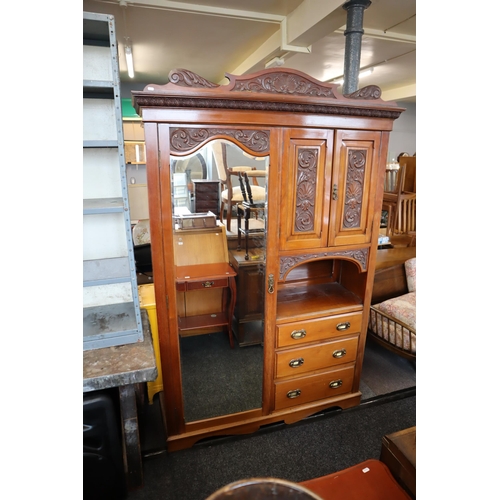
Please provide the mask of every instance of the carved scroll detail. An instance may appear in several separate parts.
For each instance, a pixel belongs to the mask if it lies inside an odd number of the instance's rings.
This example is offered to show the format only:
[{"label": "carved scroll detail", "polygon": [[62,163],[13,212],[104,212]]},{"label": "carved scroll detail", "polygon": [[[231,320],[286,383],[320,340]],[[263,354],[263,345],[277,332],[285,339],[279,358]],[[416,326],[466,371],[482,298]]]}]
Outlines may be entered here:
[{"label": "carved scroll detail", "polygon": [[347,175],[346,182],[346,191],[344,203],[344,214],[343,227],[348,228],[359,227],[361,220],[361,214],[366,161],[366,150],[349,150],[348,157]]},{"label": "carved scroll detail", "polygon": [[247,79],[237,78],[232,91],[246,92],[257,92],[274,93],[291,95],[310,96],[337,98],[334,93],[331,87],[320,85],[320,83],[309,80],[299,75],[283,71],[269,73]]},{"label": "carved scroll detail", "polygon": [[366,271],[368,248],[358,250],[338,251],[333,251],[289,257],[280,257],[280,280],[284,277],[289,270],[297,265],[307,261],[315,260],[323,258],[346,258],[354,260],[360,264],[362,271]]},{"label": "carved scroll detail", "polygon": [[373,100],[381,98],[381,90],[378,86],[370,85],[356,91],[350,94],[343,96],[352,99],[356,99]]},{"label": "carved scroll detail", "polygon": [[188,70],[182,69],[174,69],[169,74],[169,81],[177,85],[185,87],[208,88],[212,88],[219,87],[219,85],[209,81],[193,72]]},{"label": "carved scroll detail", "polygon": [[314,149],[299,148],[298,152],[297,163],[298,163],[297,176],[296,204],[295,219],[295,231],[302,232],[312,231],[314,227],[314,215],[316,192],[316,183],[318,160],[318,151]]},{"label": "carved scroll detail", "polygon": [[170,141],[171,151],[182,153],[189,151],[204,142],[215,136],[225,136],[232,137],[240,143],[256,153],[265,153],[269,152],[270,144],[270,132],[266,130],[223,129],[203,128],[179,128],[170,130]]}]

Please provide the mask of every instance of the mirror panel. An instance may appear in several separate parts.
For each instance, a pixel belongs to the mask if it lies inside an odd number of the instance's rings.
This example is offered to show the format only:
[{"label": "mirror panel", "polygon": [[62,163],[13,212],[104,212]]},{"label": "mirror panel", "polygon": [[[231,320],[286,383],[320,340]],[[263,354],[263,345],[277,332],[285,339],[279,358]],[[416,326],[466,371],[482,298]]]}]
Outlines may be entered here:
[{"label": "mirror panel", "polygon": [[[227,139],[214,139],[195,152],[184,156],[171,156],[172,200],[174,219],[174,259],[177,271],[181,268],[186,271],[190,265],[208,268],[220,261],[228,263],[235,272],[236,299],[231,324],[233,341],[225,326],[210,326],[212,317],[216,323],[218,314],[224,316],[232,297],[230,287],[215,277],[207,277],[196,290],[177,285],[177,310],[179,317],[179,338],[185,423],[261,408],[263,373],[264,287],[267,221],[267,174],[269,166],[269,156],[255,156]],[[215,198],[216,202],[210,212],[210,218],[197,220],[197,228],[187,229],[188,224],[179,223],[179,216],[202,215],[195,207],[206,206],[199,202],[201,197]],[[221,218],[221,204],[231,191],[233,201],[230,220],[228,225],[228,204],[224,205]],[[184,322],[194,321],[193,316],[209,319],[184,330]],[[210,226],[215,218],[215,227]]]}]

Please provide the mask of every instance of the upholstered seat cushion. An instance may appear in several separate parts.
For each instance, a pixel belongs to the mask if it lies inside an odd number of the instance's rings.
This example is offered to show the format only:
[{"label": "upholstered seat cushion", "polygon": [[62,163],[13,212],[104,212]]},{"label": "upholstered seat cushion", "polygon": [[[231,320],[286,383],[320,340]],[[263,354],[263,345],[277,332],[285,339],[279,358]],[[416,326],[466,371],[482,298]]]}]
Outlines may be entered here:
[{"label": "upholstered seat cushion", "polygon": [[[260,186],[251,186],[252,193],[252,197],[254,202],[265,200],[265,188]],[[233,192],[232,202],[240,202],[244,201],[241,191],[241,187],[233,187],[232,194]],[[223,190],[220,197],[224,200],[228,200],[228,190]]]},{"label": "upholstered seat cushion", "polygon": [[[416,353],[416,335],[406,327],[409,327],[416,332],[416,292],[410,292],[408,293],[385,301],[379,304],[373,305],[370,314],[370,323],[369,328],[373,333],[394,345],[403,349],[408,352]],[[380,311],[393,319],[389,319],[377,313],[376,310]]]},{"label": "upholstered seat cushion", "polygon": [[407,325],[416,330],[416,292],[409,292],[409,293],[385,301],[379,304],[374,306],[386,314]]}]

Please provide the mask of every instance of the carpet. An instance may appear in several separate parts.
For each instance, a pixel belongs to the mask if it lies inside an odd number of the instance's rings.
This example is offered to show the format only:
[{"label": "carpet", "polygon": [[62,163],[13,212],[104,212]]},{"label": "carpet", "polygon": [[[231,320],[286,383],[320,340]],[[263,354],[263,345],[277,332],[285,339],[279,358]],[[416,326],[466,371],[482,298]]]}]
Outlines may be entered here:
[{"label": "carpet", "polygon": [[259,432],[246,436],[208,440],[189,449],[159,455],[143,460],[145,488],[129,493],[128,500],[204,500],[213,492],[231,482],[250,477],[272,477],[298,482],[342,470],[366,460],[379,458],[383,436],[416,425],[416,396],[412,395],[401,399],[384,398],[343,411],[326,412],[320,416],[312,417],[292,425],[276,424],[263,428]]}]

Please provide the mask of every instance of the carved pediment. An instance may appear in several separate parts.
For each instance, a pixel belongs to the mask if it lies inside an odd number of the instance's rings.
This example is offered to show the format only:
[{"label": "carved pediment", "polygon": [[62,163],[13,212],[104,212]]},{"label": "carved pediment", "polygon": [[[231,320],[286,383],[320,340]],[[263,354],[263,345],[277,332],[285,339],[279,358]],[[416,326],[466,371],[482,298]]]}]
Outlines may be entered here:
[{"label": "carved pediment", "polygon": [[292,95],[322,97],[337,99],[333,85],[321,82],[309,76],[297,71],[281,70],[267,70],[247,77],[225,74],[230,81],[229,86],[231,91],[238,92],[248,92]]}]

